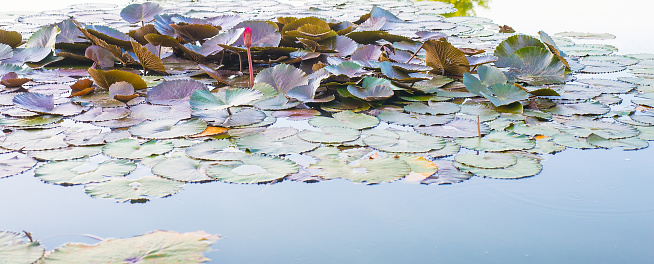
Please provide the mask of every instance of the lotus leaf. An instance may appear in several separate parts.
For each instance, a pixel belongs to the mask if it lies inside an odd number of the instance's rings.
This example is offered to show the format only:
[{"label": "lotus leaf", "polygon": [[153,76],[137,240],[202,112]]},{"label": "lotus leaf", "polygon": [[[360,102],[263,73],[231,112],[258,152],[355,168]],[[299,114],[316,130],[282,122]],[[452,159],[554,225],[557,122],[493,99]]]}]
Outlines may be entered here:
[{"label": "lotus leaf", "polygon": [[207,168],[207,175],[220,181],[234,183],[261,183],[273,181],[280,179],[288,175],[299,172],[299,168],[297,164],[289,160],[269,156],[259,155],[244,157],[238,161],[230,161],[220,162],[212,165]]},{"label": "lotus leaf", "polygon": [[[21,157],[15,156],[8,159],[0,159],[0,178],[3,178],[22,173],[30,169],[36,165],[37,161],[29,157]],[[0,246],[0,252],[0,256],[2,256],[2,246]],[[2,240],[0,237],[0,245]]]},{"label": "lotus leaf", "polygon": [[589,144],[585,138],[579,138],[569,134],[565,133],[561,133],[552,136],[552,142],[566,147],[582,149],[593,149],[598,147]]},{"label": "lotus leaf", "polygon": [[13,55],[13,51],[11,46],[5,44],[1,44],[0,42],[0,60],[3,60],[11,58]]},{"label": "lotus leaf", "polygon": [[100,46],[92,45],[85,50],[85,57],[93,60],[96,65],[100,68],[110,68],[114,66],[114,57],[112,53],[106,49]]},{"label": "lotus leaf", "polygon": [[125,159],[141,159],[153,155],[159,155],[171,151],[173,147],[172,143],[160,141],[152,140],[142,144],[141,145],[137,139],[126,138],[128,139],[122,139],[114,142],[108,143],[102,147],[103,154],[111,157]]},{"label": "lotus leaf", "polygon": [[366,45],[367,44],[373,44],[380,40],[385,40],[392,43],[405,41],[408,42],[413,42],[413,40],[407,37],[398,35],[390,34],[387,32],[379,30],[375,31],[357,31],[349,33],[346,36],[351,39],[358,43]]},{"label": "lotus leaf", "polygon": [[130,127],[129,132],[133,135],[139,137],[151,139],[161,139],[174,138],[192,135],[200,133],[206,129],[207,125],[205,121],[198,119],[182,120],[182,121],[175,119],[161,119],[159,120],[149,120],[134,126]]},{"label": "lotus leaf", "polygon": [[636,88],[638,86],[624,82],[607,79],[581,79],[576,81],[587,84],[594,88],[600,89],[604,93],[609,93],[613,94],[618,93],[626,93]]},{"label": "lotus leaf", "polygon": [[332,126],[345,127],[362,130],[361,129],[376,127],[379,123],[379,119],[373,116],[361,113],[357,113],[350,111],[344,111],[333,114],[333,118],[319,116],[312,118],[309,122],[312,126],[321,127]]},{"label": "lotus leaf", "polygon": [[510,37],[503,41],[495,48],[494,55],[498,57],[498,61],[494,63],[498,67],[510,67],[508,60],[516,51],[525,47],[539,47],[547,50],[547,46],[543,44],[540,40],[530,36],[521,34],[517,34]]},{"label": "lotus leaf", "polygon": [[113,28],[107,26],[97,25],[87,25],[86,28],[87,31],[110,45],[116,45],[124,47],[130,47],[130,42],[135,40],[129,36]]},{"label": "lotus leaf", "polygon": [[355,182],[360,183],[375,184],[383,182],[390,182],[399,179],[403,177],[411,172],[411,167],[403,160],[398,157],[396,159],[392,154],[375,158],[364,158],[356,160],[352,162],[347,162],[343,160],[331,159],[322,159],[316,164],[310,166],[309,169],[320,169],[318,175],[325,179],[343,178]]},{"label": "lotus leaf", "polygon": [[102,129],[92,129],[88,130],[85,130],[69,134],[65,137],[64,141],[69,144],[73,146],[81,146],[100,145],[104,144],[104,138],[105,134],[101,134]]},{"label": "lotus leaf", "polygon": [[162,160],[152,167],[152,173],[154,174],[168,179],[185,182],[203,182],[212,181],[213,179],[207,176],[206,169],[208,164],[204,162],[186,157],[175,157]]},{"label": "lotus leaf", "polygon": [[382,121],[400,125],[421,126],[430,126],[438,124],[444,124],[449,122],[455,117],[452,115],[429,115],[413,114],[409,114],[393,111],[386,110],[382,110],[380,114],[377,117]]},{"label": "lotus leaf", "polygon": [[60,32],[60,29],[55,25],[47,26],[40,29],[33,33],[25,44],[25,48],[45,48],[54,49],[55,44],[57,36]]},{"label": "lotus leaf", "polygon": [[112,178],[125,176],[136,168],[136,164],[130,161],[124,160],[108,160],[96,165],[89,163],[89,159],[77,159],[79,160],[57,161],[53,161],[39,166],[35,171],[35,177],[43,181],[50,183],[64,185],[71,185],[84,184],[94,182],[104,182]]},{"label": "lotus leaf", "polygon": [[[165,197],[176,193],[182,190],[184,184],[177,181],[174,181],[155,176],[145,176],[138,179],[116,178],[100,183],[90,183],[85,185],[85,189],[86,193],[95,198],[115,199],[119,202],[131,201],[133,203],[140,203],[145,202],[153,198]],[[116,252],[110,252],[108,259],[116,257]],[[99,256],[93,255],[91,258],[97,261]],[[121,249],[117,252],[130,252],[126,249]],[[80,255],[75,253],[76,259],[80,259]],[[137,245],[142,245],[143,241],[139,241]],[[128,245],[131,249],[134,245]],[[86,259],[84,261],[80,263],[86,263]],[[61,263],[71,263],[65,261]],[[165,242],[169,244],[170,240]]]},{"label": "lotus leaf", "polygon": [[144,89],[148,87],[144,80],[139,76],[133,73],[128,72],[119,70],[115,70],[105,71],[89,68],[88,71],[91,76],[97,85],[103,88],[107,89],[113,84],[117,82],[124,81],[129,83],[133,85],[134,89]]},{"label": "lotus leaf", "polygon": [[460,151],[460,146],[457,144],[451,141],[447,140],[445,140],[445,147],[444,147],[440,149],[430,151],[424,154],[427,156],[433,158],[440,158],[454,155]]},{"label": "lotus leaf", "polygon": [[147,48],[142,46],[139,42],[131,41],[130,43],[135,54],[143,68],[162,73],[166,73],[166,70],[161,59],[156,55],[152,54]]},{"label": "lotus leaf", "polygon": [[131,4],[127,6],[121,10],[120,15],[124,20],[130,23],[147,22],[153,21],[155,16],[163,12],[163,8],[157,3],[149,2],[145,2],[143,3]]},{"label": "lotus leaf", "polygon": [[26,93],[17,95],[13,99],[13,103],[17,106],[23,109],[39,113],[48,113],[52,111],[55,107],[54,103],[54,99],[52,95],[48,95],[37,93]]},{"label": "lotus leaf", "polygon": [[31,237],[26,235],[7,231],[0,231],[0,259],[5,263],[11,264],[26,263],[35,263],[44,256],[45,248],[37,241],[32,241]]},{"label": "lotus leaf", "polygon": [[580,57],[589,56],[595,56],[608,55],[616,51],[615,47],[609,45],[587,44],[578,44],[571,46],[564,46],[560,49],[565,52],[567,55],[572,56]]},{"label": "lotus leaf", "polygon": [[476,122],[478,119],[482,122],[490,121],[495,119],[500,116],[498,112],[484,105],[461,105],[461,110],[455,114],[456,117],[466,119],[472,120]]},{"label": "lotus leaf", "polygon": [[371,73],[371,71],[365,70],[359,64],[349,61],[344,61],[339,64],[326,66],[324,69],[332,74],[337,75],[344,75],[350,78],[360,77]]},{"label": "lotus leaf", "polygon": [[61,121],[64,117],[57,115],[42,115],[33,117],[26,118],[22,118],[14,119],[6,118],[0,119],[0,126],[11,127],[19,127],[26,128],[35,127],[52,124]]},{"label": "lotus leaf", "polygon": [[200,90],[193,93],[190,98],[190,103],[193,108],[207,110],[221,110],[236,106],[249,104],[253,101],[262,97],[264,95],[259,90],[235,88],[233,89],[222,90],[216,93],[212,93],[205,90]]},{"label": "lotus leaf", "polygon": [[535,145],[534,141],[525,136],[512,133],[496,131],[493,131],[481,138],[460,138],[456,139],[456,143],[464,147],[472,150],[498,152],[512,150],[524,150],[533,148]]},{"label": "lotus leaf", "polygon": [[442,138],[423,135],[416,132],[398,131],[392,131],[393,135],[388,134],[386,135],[373,134],[362,139],[364,143],[371,147],[382,151],[398,153],[409,153],[426,152],[441,149],[445,146],[445,142]]},{"label": "lotus leaf", "polygon": [[453,82],[453,79],[448,78],[444,76],[439,75],[434,75],[430,80],[415,82],[411,88],[412,89],[414,89],[426,94],[430,94],[438,92],[440,88],[448,84]]},{"label": "lotus leaf", "polygon": [[453,164],[460,170],[465,172],[469,172],[477,176],[484,177],[502,179],[515,179],[533,176],[539,173],[542,169],[542,165],[536,160],[527,157],[521,156],[516,156],[517,160],[516,164],[505,168],[496,169],[492,169],[478,168],[468,166],[458,163]]},{"label": "lotus leaf", "polygon": [[567,128],[562,128],[561,130],[571,135],[578,137],[587,137],[592,134],[607,139],[617,139],[633,137],[638,134],[638,130],[634,127],[617,123],[611,123],[598,121],[584,120],[575,120],[577,121],[566,122]]},{"label": "lotus leaf", "polygon": [[289,109],[295,107],[301,103],[296,100],[289,100],[289,98],[282,94],[279,95],[269,98],[261,100],[254,104],[255,107],[264,110],[280,110]]},{"label": "lotus leaf", "polygon": [[209,39],[203,43],[200,49],[199,53],[205,56],[213,55],[223,50],[223,47],[218,45],[232,45],[242,38],[245,28],[235,28],[221,33]]},{"label": "lotus leaf", "polygon": [[154,104],[167,105],[175,105],[184,102],[189,101],[195,91],[203,91],[208,93],[208,90],[202,82],[190,79],[180,79],[178,80],[173,80],[161,83],[153,87],[147,91],[147,101]]},{"label": "lotus leaf", "polygon": [[530,94],[524,90],[514,85],[508,84],[492,84],[488,89],[490,93],[486,93],[485,91],[480,91],[481,94],[497,107],[502,106],[508,105],[519,101],[524,100],[529,98]]},{"label": "lotus leaf", "polygon": [[166,119],[174,119],[178,120],[187,119],[191,117],[191,110],[188,105],[182,104],[178,104],[170,106],[157,105],[143,104],[139,104],[131,107],[131,113],[129,117],[133,119],[138,119],[142,120],[147,119],[151,120]]},{"label": "lotus leaf", "polygon": [[27,154],[29,156],[39,160],[58,161],[69,160],[81,158],[91,156],[93,156],[102,152],[102,146],[92,146],[76,147],[72,146],[68,147],[56,149],[35,151],[28,151]]},{"label": "lotus leaf", "polygon": [[[230,146],[233,144],[228,140],[210,140],[187,147],[185,151],[187,156],[197,159],[218,161],[225,160],[237,160],[248,155],[243,151]],[[260,141],[262,142],[257,142],[258,144],[265,143],[265,141]]]},{"label": "lotus leaf", "polygon": [[264,133],[251,135],[249,136],[239,138],[236,143],[239,148],[248,150],[252,153],[261,153],[271,155],[284,155],[294,153],[301,153],[310,151],[320,146],[320,144],[310,142],[300,139],[297,135],[293,134],[289,136],[277,137],[276,133],[268,131],[276,131],[276,128],[269,128]]},{"label": "lotus leaf", "polygon": [[565,116],[584,115],[600,115],[608,113],[611,108],[598,102],[583,102],[585,103],[569,104],[559,104],[551,108],[543,109],[543,111],[548,113]]},{"label": "lotus leaf", "polygon": [[467,90],[470,92],[480,96],[484,96],[482,93],[490,94],[488,87],[495,84],[507,84],[507,79],[503,72],[495,67],[482,65],[477,68],[479,79],[475,77],[469,73],[464,73],[463,78],[463,82]]},{"label": "lotus leaf", "polygon": [[501,168],[505,168],[509,166],[515,165],[517,161],[516,157],[510,153],[486,153],[482,156],[477,154],[471,153],[459,153],[454,158],[456,162],[467,166],[479,168],[492,169]]},{"label": "lotus leaf", "polygon": [[[234,26],[234,29],[250,27],[252,32],[252,47],[275,47],[279,46],[280,42],[282,36],[279,31],[279,27],[274,22],[270,21],[244,21]],[[243,38],[239,38],[232,44],[235,46],[245,46]]]},{"label": "lotus leaf", "polygon": [[601,137],[595,134],[592,134],[587,137],[587,142],[592,145],[602,148],[606,148],[611,149],[617,147],[623,148],[625,150],[635,150],[645,148],[649,146],[648,142],[640,138],[635,137],[618,139],[609,139]]},{"label": "lotus leaf", "polygon": [[433,68],[432,72],[444,75],[449,74],[447,75],[461,76],[470,70],[468,62],[463,52],[453,46],[445,40],[428,40],[424,43],[423,47],[425,51],[426,61],[427,65]]},{"label": "lotus leaf", "polygon": [[339,57],[345,57],[353,54],[358,47],[356,42],[349,38],[344,36],[336,36],[324,40],[318,43],[323,46],[329,49],[338,52],[336,53],[330,54],[330,56]]}]

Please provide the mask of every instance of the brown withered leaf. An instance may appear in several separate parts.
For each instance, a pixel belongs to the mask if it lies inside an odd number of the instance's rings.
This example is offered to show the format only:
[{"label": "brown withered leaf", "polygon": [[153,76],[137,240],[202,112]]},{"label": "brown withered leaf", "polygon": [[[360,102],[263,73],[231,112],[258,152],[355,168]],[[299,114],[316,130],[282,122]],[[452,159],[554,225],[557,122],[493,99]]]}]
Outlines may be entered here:
[{"label": "brown withered leaf", "polygon": [[22,35],[19,33],[15,31],[11,31],[1,30],[0,28],[0,43],[8,45],[12,47],[12,48],[16,48],[18,46],[22,43]]},{"label": "brown withered leaf", "polygon": [[114,83],[121,81],[129,82],[136,89],[144,89],[148,87],[144,80],[139,76],[133,73],[128,72],[119,70],[113,70],[109,71],[97,70],[89,67],[88,71],[91,76],[97,85],[100,87],[107,89]]},{"label": "brown withered leaf", "polygon": [[486,51],[482,49],[464,48],[459,48],[465,55],[470,56],[480,54],[485,52]]},{"label": "brown withered leaf", "polygon": [[515,33],[515,30],[511,27],[507,25],[502,25],[504,26],[499,26],[499,32],[502,33]]},{"label": "brown withered leaf", "polygon": [[122,64],[126,65],[131,64],[136,64],[132,57],[128,54],[122,52],[121,48],[115,45],[109,44],[103,40],[90,33],[76,21],[72,20],[76,27],[84,34],[86,38],[96,45],[104,48],[111,52],[111,54],[115,56]]},{"label": "brown withered leaf", "polygon": [[444,75],[462,76],[465,72],[469,72],[470,68],[468,61],[464,53],[443,39],[438,40],[427,40],[423,46],[426,56],[426,64],[433,68],[432,73],[436,73]]},{"label": "brown withered leaf", "polygon": [[149,42],[148,41],[145,37],[146,35],[151,34],[159,34],[159,32],[158,32],[153,24],[148,24],[136,30],[132,31],[131,31],[129,35],[142,45],[144,45]]},{"label": "brown withered leaf", "polygon": [[138,59],[143,68],[151,70],[162,73],[166,73],[166,70],[161,59],[153,54],[146,48],[137,42],[131,41],[132,48]]},{"label": "brown withered leaf", "polygon": [[211,77],[220,83],[224,84],[229,86],[230,85],[222,75],[217,71],[211,67],[206,65],[200,64],[198,64],[198,67],[203,71],[206,73]]},{"label": "brown withered leaf", "polygon": [[73,90],[73,93],[68,97],[73,97],[86,95],[94,91],[94,87],[90,87],[80,90]]},{"label": "brown withered leaf", "polygon": [[4,85],[6,87],[11,88],[20,87],[24,84],[32,80],[33,79],[23,78],[18,78],[18,74],[14,72],[9,72],[3,76],[0,82],[0,84]]},{"label": "brown withered leaf", "polygon": [[201,40],[212,37],[218,34],[220,30],[220,27],[216,27],[211,25],[201,24],[192,24],[180,23],[178,24],[172,24],[170,25],[175,31],[178,35],[182,37],[185,41],[190,42]]},{"label": "brown withered leaf", "polygon": [[198,134],[188,136],[188,137],[193,138],[205,137],[209,136],[213,136],[222,134],[226,133],[229,129],[228,128],[218,127],[214,127],[208,126],[204,131]]},{"label": "brown withered leaf", "polygon": [[124,102],[127,102],[139,96],[138,94],[134,94],[132,95],[114,95],[114,99]]},{"label": "brown withered leaf", "polygon": [[71,84],[71,89],[74,91],[80,91],[88,88],[92,86],[93,82],[91,79],[81,79],[77,81],[72,85]]}]

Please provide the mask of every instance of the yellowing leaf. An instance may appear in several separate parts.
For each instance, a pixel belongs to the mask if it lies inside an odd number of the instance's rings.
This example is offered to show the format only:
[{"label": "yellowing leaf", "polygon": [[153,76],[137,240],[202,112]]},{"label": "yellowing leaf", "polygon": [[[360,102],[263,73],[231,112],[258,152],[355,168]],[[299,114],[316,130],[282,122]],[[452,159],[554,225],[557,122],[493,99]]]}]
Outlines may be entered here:
[{"label": "yellowing leaf", "polygon": [[120,81],[124,81],[130,83],[136,89],[143,89],[147,88],[147,85],[143,79],[137,75],[129,72],[118,70],[113,70],[109,71],[97,70],[89,67],[88,71],[91,76],[97,85],[103,88],[108,89],[112,84]]},{"label": "yellowing leaf", "polygon": [[470,69],[468,61],[464,53],[460,50],[456,48],[446,41],[444,40],[429,40],[424,43],[423,48],[425,49],[427,65],[433,68],[432,72],[439,73],[443,75],[447,75],[462,76],[464,72],[469,72]]},{"label": "yellowing leaf", "polygon": [[198,134],[189,136],[191,138],[195,138],[211,136],[223,134],[227,132],[228,130],[228,128],[218,127],[214,127],[208,126],[204,131]]},{"label": "yellowing leaf", "polygon": [[166,70],[161,59],[153,54],[146,48],[137,42],[131,41],[132,47],[143,68],[152,70],[157,72],[166,73]]}]

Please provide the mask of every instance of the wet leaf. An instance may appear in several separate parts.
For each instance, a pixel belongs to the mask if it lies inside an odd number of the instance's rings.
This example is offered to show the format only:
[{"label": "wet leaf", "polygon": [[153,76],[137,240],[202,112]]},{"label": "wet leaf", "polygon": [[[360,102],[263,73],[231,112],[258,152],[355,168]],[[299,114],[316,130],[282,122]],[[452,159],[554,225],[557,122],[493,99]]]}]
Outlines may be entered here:
[{"label": "wet leaf", "polygon": [[257,74],[255,78],[255,82],[263,82],[268,84],[272,86],[280,93],[285,93],[289,92],[293,88],[299,86],[308,84],[308,78],[306,74],[299,69],[287,64],[280,64],[272,68],[265,69]]},{"label": "wet leaf", "polygon": [[521,178],[528,177],[538,174],[542,169],[542,165],[536,160],[527,157],[521,156],[516,156],[517,160],[516,164],[505,168],[496,169],[492,169],[478,168],[468,166],[455,162],[454,165],[460,170],[465,172],[469,172],[477,176],[484,177],[502,179],[517,179]]},{"label": "wet leaf", "polygon": [[203,132],[206,128],[208,124],[204,121],[199,119],[192,119],[180,121],[175,119],[161,119],[159,120],[149,120],[134,126],[130,127],[129,131],[132,135],[143,138],[152,139],[162,139],[175,138],[193,135]]},{"label": "wet leaf", "polygon": [[[3,178],[22,173],[30,169],[36,165],[37,161],[31,158],[27,157],[21,157],[16,156],[6,159],[0,159],[0,178]],[[3,254],[2,252],[4,247],[0,246],[0,258]],[[3,240],[0,236],[0,242]],[[1,242],[0,245],[4,245]]]},{"label": "wet leaf", "polygon": [[454,157],[456,162],[464,165],[472,167],[490,169],[503,168],[514,165],[517,161],[516,157],[512,154],[508,153],[485,153],[483,156],[478,154],[470,153],[460,153]]},{"label": "wet leaf", "polygon": [[[182,190],[184,184],[180,182],[170,180],[155,176],[145,176],[137,179],[116,178],[100,183],[91,183],[85,185],[85,192],[94,198],[114,199],[118,202],[123,202],[130,201],[133,203],[139,202],[140,203],[145,202],[153,198],[157,198],[169,196]],[[137,257],[145,257],[141,251],[137,250],[142,255],[136,255],[132,250],[140,248],[145,245],[150,249],[154,246],[143,240],[139,240],[120,247],[116,250],[106,249],[100,251],[110,250],[104,257],[110,262],[117,257],[119,262]],[[54,263],[60,254],[65,255],[72,254],[76,257],[72,260],[80,260],[80,263],[86,263],[90,259],[96,261],[103,256],[89,250],[83,250],[89,254],[88,259],[83,259],[81,253],[73,248],[66,250],[60,250],[58,254],[52,253],[47,261]],[[66,257],[61,263],[70,263],[71,258]],[[170,255],[172,261],[176,261],[177,254]],[[166,240],[164,245],[171,245],[171,241]],[[118,257],[122,254],[126,254],[128,256]],[[79,245],[83,249],[88,246]],[[150,252],[147,248],[144,252]],[[188,260],[185,257],[181,259]],[[167,249],[164,246],[163,250]]]},{"label": "wet leaf", "polygon": [[591,134],[587,138],[588,143],[597,147],[610,149],[618,147],[627,150],[635,150],[640,149],[647,148],[649,145],[647,141],[636,137],[625,138],[619,139],[609,139],[599,136],[595,134]]},{"label": "wet leaf", "polygon": [[394,111],[382,110],[380,114],[377,117],[382,121],[400,125],[408,125],[417,127],[420,126],[430,126],[438,124],[444,124],[449,122],[455,117],[452,115],[432,115],[410,114],[403,113]]},{"label": "wet leaf", "polygon": [[495,66],[500,67],[510,67],[510,64],[507,63],[509,59],[516,51],[526,47],[539,47],[547,50],[547,46],[543,44],[540,40],[530,36],[521,34],[517,34],[509,37],[505,40],[500,43],[495,49],[494,54],[499,59],[495,62]]},{"label": "wet leaf", "polygon": [[212,181],[213,179],[207,176],[206,169],[209,164],[201,161],[182,156],[182,157],[167,158],[159,162],[152,167],[152,173],[159,176],[176,181],[187,182],[203,182]]},{"label": "wet leaf", "polygon": [[[248,155],[243,151],[233,147],[231,141],[224,139],[226,140],[213,140],[207,141],[200,143],[187,147],[185,151],[187,156],[197,159],[206,160],[216,161],[227,160],[237,160]],[[257,145],[260,145],[260,143],[264,143],[265,141],[257,142]]]},{"label": "wet leaf", "polygon": [[511,67],[510,79],[520,82],[525,82],[534,85],[540,85],[556,83],[562,83],[564,80],[564,76],[565,66],[561,61],[546,49],[538,47],[525,47],[514,52],[506,61],[506,66]]},{"label": "wet leaf", "polygon": [[364,143],[373,148],[383,151],[397,153],[410,153],[427,152],[433,150],[442,149],[445,145],[445,141],[441,138],[423,135],[415,132],[399,131],[389,131],[388,133],[380,134],[374,134],[366,136],[363,140]]},{"label": "wet leaf", "polygon": [[300,131],[298,134],[298,137],[309,142],[320,143],[339,143],[356,140],[360,136],[360,132],[355,129],[343,127],[321,127],[319,131],[307,130]]},{"label": "wet leaf", "polygon": [[154,104],[165,105],[173,105],[189,101],[194,93],[199,91],[208,92],[208,90],[202,82],[190,79],[180,79],[164,82],[163,82],[149,89],[146,97],[147,101]]},{"label": "wet leaf", "polygon": [[460,138],[456,139],[456,143],[468,149],[480,151],[490,151],[495,152],[513,150],[524,150],[533,148],[535,146],[535,142],[523,135],[497,131],[493,131],[481,138]]},{"label": "wet leaf", "polygon": [[230,89],[222,90],[216,93],[212,93],[205,90],[194,91],[190,98],[190,103],[193,108],[207,110],[220,110],[227,109],[231,107],[250,104],[252,102],[262,97],[263,95],[259,90],[249,89],[234,88]]},{"label": "wet leaf", "polygon": [[27,155],[38,160],[59,161],[77,159],[96,155],[102,152],[102,146],[89,146],[77,147],[71,146],[69,147],[49,150],[31,151],[27,152]]},{"label": "wet leaf", "polygon": [[316,155],[313,153],[328,151],[328,158],[323,158],[317,163],[310,166],[309,169],[321,169],[317,174],[322,178],[327,179],[333,179],[340,178],[347,179],[353,182],[361,183],[374,184],[384,182],[389,182],[400,179],[411,172],[411,167],[403,160],[392,155],[387,155],[375,158],[361,158],[354,157],[353,160],[344,159],[336,148],[323,147],[308,153],[310,155]]},{"label": "wet leaf", "polygon": [[61,33],[59,29],[55,24],[51,26],[43,27],[32,34],[28,40],[25,44],[25,48],[45,48],[54,49],[56,41],[57,34]]}]

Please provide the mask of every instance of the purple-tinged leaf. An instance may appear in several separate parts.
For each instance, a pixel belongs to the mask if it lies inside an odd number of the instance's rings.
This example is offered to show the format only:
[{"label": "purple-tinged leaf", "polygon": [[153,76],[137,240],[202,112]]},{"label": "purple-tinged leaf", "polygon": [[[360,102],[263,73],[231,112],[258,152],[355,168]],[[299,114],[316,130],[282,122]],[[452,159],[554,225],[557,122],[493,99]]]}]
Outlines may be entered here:
[{"label": "purple-tinged leaf", "polygon": [[11,58],[13,55],[13,51],[10,45],[2,44],[0,42],[0,60],[3,60]]},{"label": "purple-tinged leaf", "polygon": [[285,64],[280,64],[272,68],[265,69],[257,74],[254,82],[263,82],[269,84],[275,88],[279,93],[286,93],[295,87],[308,84],[308,78],[306,74],[302,71],[298,69],[293,66]]},{"label": "purple-tinged leaf", "polygon": [[358,30],[367,31],[373,31],[382,29],[385,24],[386,24],[387,20],[385,17],[370,17],[369,19],[364,22],[357,28]]},{"label": "purple-tinged leaf", "polygon": [[235,28],[219,34],[209,39],[203,43],[198,53],[202,54],[204,56],[208,56],[216,54],[224,49],[220,46],[218,44],[225,45],[232,45],[239,40],[242,36],[245,29],[243,28]]},{"label": "purple-tinged leaf", "polygon": [[[281,35],[278,30],[278,26],[274,22],[268,21],[245,21],[236,25],[234,28],[243,28],[250,27],[252,32],[252,47],[278,47],[281,40]],[[238,46],[245,46],[243,38],[239,38],[233,45]]]},{"label": "purple-tinged leaf", "polygon": [[85,53],[85,57],[86,57],[94,61],[99,68],[109,68],[114,66],[114,57],[111,52],[106,49],[96,45],[92,45],[86,49]]},{"label": "purple-tinged leaf", "polygon": [[345,61],[341,63],[336,65],[330,65],[323,68],[330,73],[336,75],[344,75],[351,78],[360,77],[364,75],[371,74],[373,71],[364,70],[362,66],[354,62],[349,61]]},{"label": "purple-tinged leaf", "polygon": [[122,82],[117,82],[112,84],[109,88],[109,97],[114,99],[115,95],[125,95],[127,96],[132,95],[136,92],[134,88],[131,84],[127,82],[121,81]]},{"label": "purple-tinged leaf", "polygon": [[38,62],[46,58],[52,52],[52,48],[42,47],[34,47],[32,48],[16,48],[13,52],[13,56],[9,59],[2,62],[4,64],[12,64],[21,65],[27,62]]},{"label": "purple-tinged leaf", "polygon": [[88,40],[83,38],[84,34],[77,28],[71,19],[68,19],[56,24],[55,24],[61,31],[56,38],[56,43],[73,43],[88,42]]},{"label": "purple-tinged leaf", "polygon": [[338,53],[329,54],[329,56],[334,56],[343,57],[351,55],[357,49],[358,45],[356,42],[349,38],[344,36],[337,36],[330,38],[326,39],[320,42],[320,45],[324,45],[329,49],[337,52]]},{"label": "purple-tinged leaf", "polygon": [[13,103],[17,106],[23,109],[35,112],[42,113],[48,113],[55,108],[54,103],[54,99],[53,95],[48,95],[37,93],[26,93],[17,95],[13,99]]},{"label": "purple-tinged leaf", "polygon": [[354,86],[352,85],[348,85],[347,90],[353,95],[364,100],[369,101],[383,100],[392,97],[394,94],[393,90],[388,86],[382,85],[378,85],[366,88]]},{"label": "purple-tinged leaf", "polygon": [[378,61],[382,53],[381,48],[380,46],[374,45],[366,45],[359,47],[352,55],[351,59],[354,61],[369,61],[371,60]]},{"label": "purple-tinged leaf", "polygon": [[123,19],[130,23],[147,22],[154,20],[154,16],[159,14],[159,13],[163,12],[163,8],[159,4],[151,2],[147,2],[140,4],[132,4],[127,6],[121,10],[120,15]]},{"label": "purple-tinged leaf", "polygon": [[26,48],[46,48],[53,49],[55,45],[56,41],[57,34],[60,34],[60,30],[55,24],[51,26],[47,26],[40,29],[33,33],[30,37],[25,45]]},{"label": "purple-tinged leaf", "polygon": [[151,88],[147,93],[147,101],[154,104],[167,105],[174,105],[183,102],[188,102],[194,91],[208,91],[204,84],[198,81],[185,79],[187,80],[174,80],[161,83]]}]

